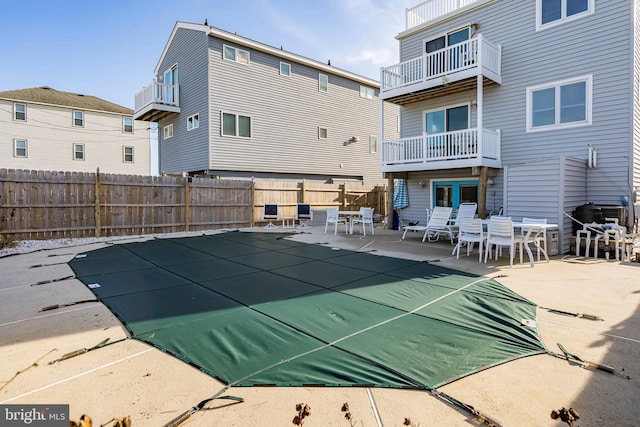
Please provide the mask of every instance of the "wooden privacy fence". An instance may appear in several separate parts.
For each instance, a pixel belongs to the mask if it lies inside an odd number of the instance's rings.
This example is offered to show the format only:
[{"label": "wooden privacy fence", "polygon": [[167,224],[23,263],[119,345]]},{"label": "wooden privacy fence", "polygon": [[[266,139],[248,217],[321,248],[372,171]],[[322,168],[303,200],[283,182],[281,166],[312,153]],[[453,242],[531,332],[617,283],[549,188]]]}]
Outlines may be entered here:
[{"label": "wooden privacy fence", "polygon": [[100,173],[65,172],[0,169],[0,233],[19,239],[43,239],[133,235],[248,227],[261,224],[264,204],[279,204],[282,216],[294,216],[297,203],[309,203],[315,211],[331,206],[352,210],[364,206],[374,207],[376,213],[384,215],[386,191],[385,186],[369,186],[342,184],[325,184],[306,181],[240,180],[218,180],[207,178],[120,175]]}]

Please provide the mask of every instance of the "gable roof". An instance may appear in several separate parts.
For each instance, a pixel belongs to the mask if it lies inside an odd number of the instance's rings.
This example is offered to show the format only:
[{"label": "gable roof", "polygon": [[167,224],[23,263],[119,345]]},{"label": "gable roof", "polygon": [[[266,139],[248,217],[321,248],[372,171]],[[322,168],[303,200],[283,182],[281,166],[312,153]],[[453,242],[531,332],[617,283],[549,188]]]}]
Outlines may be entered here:
[{"label": "gable roof", "polygon": [[40,87],[23,89],[0,92],[0,99],[19,102],[26,102],[44,104],[68,107],[86,110],[90,110],[128,115],[133,115],[133,110],[90,95],[86,95],[60,91],[54,89],[46,86]]},{"label": "gable roof", "polygon": [[233,42],[239,45],[270,54],[274,56],[278,57],[306,65],[319,70],[346,78],[376,88],[380,87],[379,82],[370,78],[344,70],[324,63],[271,46],[217,28],[212,26],[177,21],[168,41],[158,61],[154,72],[156,75],[160,72],[159,68],[178,29],[187,29],[197,31],[202,31],[210,36]]}]

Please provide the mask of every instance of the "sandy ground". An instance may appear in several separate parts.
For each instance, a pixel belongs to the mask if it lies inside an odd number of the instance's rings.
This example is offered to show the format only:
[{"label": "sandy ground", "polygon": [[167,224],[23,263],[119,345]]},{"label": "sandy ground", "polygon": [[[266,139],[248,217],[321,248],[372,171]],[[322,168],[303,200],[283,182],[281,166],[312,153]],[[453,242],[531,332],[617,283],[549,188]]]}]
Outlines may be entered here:
[{"label": "sandy ground", "polygon": [[[107,245],[102,242],[0,258],[0,361],[0,404],[69,404],[72,420],[89,413],[97,425],[111,425],[111,419],[130,415],[133,426],[162,426],[200,402],[216,394],[243,398],[242,403],[227,399],[214,400],[182,424],[192,426],[291,426],[298,402],[311,406],[311,415],[304,420],[304,426],[401,426],[410,420],[413,426],[465,426],[481,424],[471,413],[424,391],[366,388],[276,388],[262,387],[225,389],[224,385],[190,366],[158,350],[129,338],[119,321],[101,303],[93,302],[64,306],[73,302],[95,298],[66,265],[76,254]],[[439,390],[507,426],[559,426],[568,424],[550,419],[551,410],[572,407],[580,414],[579,426],[635,426],[640,424],[638,397],[640,390],[640,313],[640,264],[557,256],[530,267],[528,262],[509,268],[507,257],[479,264],[477,255],[452,257],[449,243],[422,243],[416,233],[401,241],[401,232],[377,229],[375,236],[324,234],[323,227],[313,227],[292,237],[301,241],[416,260],[428,260],[449,267],[491,277],[541,306],[538,319],[543,340],[550,351],[561,353],[556,343],[585,360],[614,367],[615,374],[587,368],[550,355],[539,355],[505,363],[446,385]],[[110,345],[63,361],[49,363],[70,352],[93,347],[108,338]],[[576,316],[559,314],[546,308],[597,316],[603,319],[596,321]],[[352,421],[348,421],[341,409],[348,402]],[[50,305],[61,305],[56,309],[41,311]]]}]

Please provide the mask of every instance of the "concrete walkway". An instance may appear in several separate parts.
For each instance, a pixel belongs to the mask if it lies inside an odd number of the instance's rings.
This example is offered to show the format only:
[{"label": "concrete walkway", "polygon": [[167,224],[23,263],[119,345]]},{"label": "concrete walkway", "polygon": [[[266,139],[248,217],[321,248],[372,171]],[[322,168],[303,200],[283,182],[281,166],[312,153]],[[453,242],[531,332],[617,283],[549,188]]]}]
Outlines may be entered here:
[{"label": "concrete walkway", "polygon": [[[72,420],[89,413],[96,425],[111,425],[111,419],[130,416],[134,427],[163,425],[214,394],[242,397],[244,403],[216,399],[184,423],[193,426],[291,426],[298,403],[307,403],[312,414],[304,420],[304,426],[403,426],[406,419],[416,426],[461,426],[478,425],[472,414],[425,391],[367,388],[272,388],[262,387],[225,389],[221,383],[186,364],[147,345],[127,338],[127,333],[118,320],[99,302],[72,303],[95,298],[91,292],[75,278],[66,263],[79,253],[106,246],[102,243],[0,258],[0,361],[0,404],[69,404]],[[438,389],[507,426],[556,426],[567,425],[550,417],[551,410],[572,407],[580,414],[579,426],[634,426],[640,424],[638,397],[640,390],[640,313],[640,264],[557,256],[531,267],[527,261],[510,268],[507,257],[479,264],[476,253],[456,259],[448,242],[422,243],[419,235],[410,233],[401,241],[401,232],[379,229],[371,236],[324,233],[324,227],[313,226],[291,238],[332,247],[429,262],[493,278],[541,306],[538,321],[543,340],[550,351],[561,353],[556,343],[585,360],[614,367],[616,374],[587,368],[550,355],[540,355],[505,363],[446,385]],[[88,349],[108,339],[108,346],[61,361],[48,363],[77,350]],[[596,320],[554,312],[547,308],[569,313],[580,313],[604,319]],[[352,424],[344,417],[343,404],[348,403]],[[41,311],[50,305],[60,307]]]}]

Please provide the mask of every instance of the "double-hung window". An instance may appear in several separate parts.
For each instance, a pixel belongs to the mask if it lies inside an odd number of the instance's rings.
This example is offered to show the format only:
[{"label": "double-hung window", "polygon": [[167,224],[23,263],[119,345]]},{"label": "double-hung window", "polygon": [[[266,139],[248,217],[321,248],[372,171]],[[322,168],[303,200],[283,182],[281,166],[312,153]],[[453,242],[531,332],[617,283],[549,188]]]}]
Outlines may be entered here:
[{"label": "double-hung window", "polygon": [[375,95],[375,90],[372,88],[367,86],[361,85],[360,86],[360,96],[366,98],[370,99],[374,99]]},{"label": "double-hung window", "polygon": [[527,107],[527,132],[537,131],[560,128],[590,125],[592,120],[592,75],[583,76],[528,88],[526,101]]},{"label": "double-hung window", "polygon": [[75,110],[73,112],[73,126],[82,127],[84,126],[84,112]]},{"label": "double-hung window", "polygon": [[595,10],[595,0],[536,0],[536,30],[540,30],[589,15],[593,14]]},{"label": "double-hung window", "polygon": [[222,112],[222,135],[236,137],[251,138],[252,132],[252,121],[251,117],[237,114]]},{"label": "double-hung window", "polygon": [[319,74],[319,78],[318,83],[319,83],[318,90],[321,92],[328,92],[328,76],[324,74]]},{"label": "double-hung window", "polygon": [[199,127],[199,114],[194,114],[196,115],[189,116],[187,119],[187,131],[189,131],[195,129]]},{"label": "double-hung window", "polygon": [[248,51],[239,49],[228,45],[223,45],[223,59],[247,65],[249,65],[250,56]]},{"label": "double-hung window", "polygon": [[291,74],[291,66],[289,63],[281,62],[280,63],[280,75],[286,76],[290,76]]},{"label": "double-hung window", "polygon": [[133,118],[131,117],[123,117],[123,132],[126,133],[133,133]]},{"label": "double-hung window", "polygon": [[14,103],[14,120],[21,121],[26,121],[27,119],[27,108],[26,104],[18,103]]},{"label": "double-hung window", "polygon": [[378,145],[378,137],[374,135],[370,135],[369,138],[369,153],[377,153],[378,149],[377,147]]},{"label": "double-hung window", "polygon": [[173,124],[169,124],[169,125],[164,126],[163,131],[163,139],[168,139],[172,137],[173,137]]},{"label": "double-hung window", "polygon": [[85,145],[83,144],[73,144],[73,159],[76,160],[84,160],[85,158]]},{"label": "double-hung window", "polygon": [[15,139],[14,142],[14,157],[20,157],[24,158],[28,157],[28,141],[24,139]]},{"label": "double-hung window", "polygon": [[134,147],[128,146],[124,146],[123,149],[123,162],[128,163],[133,163],[134,161]]}]

